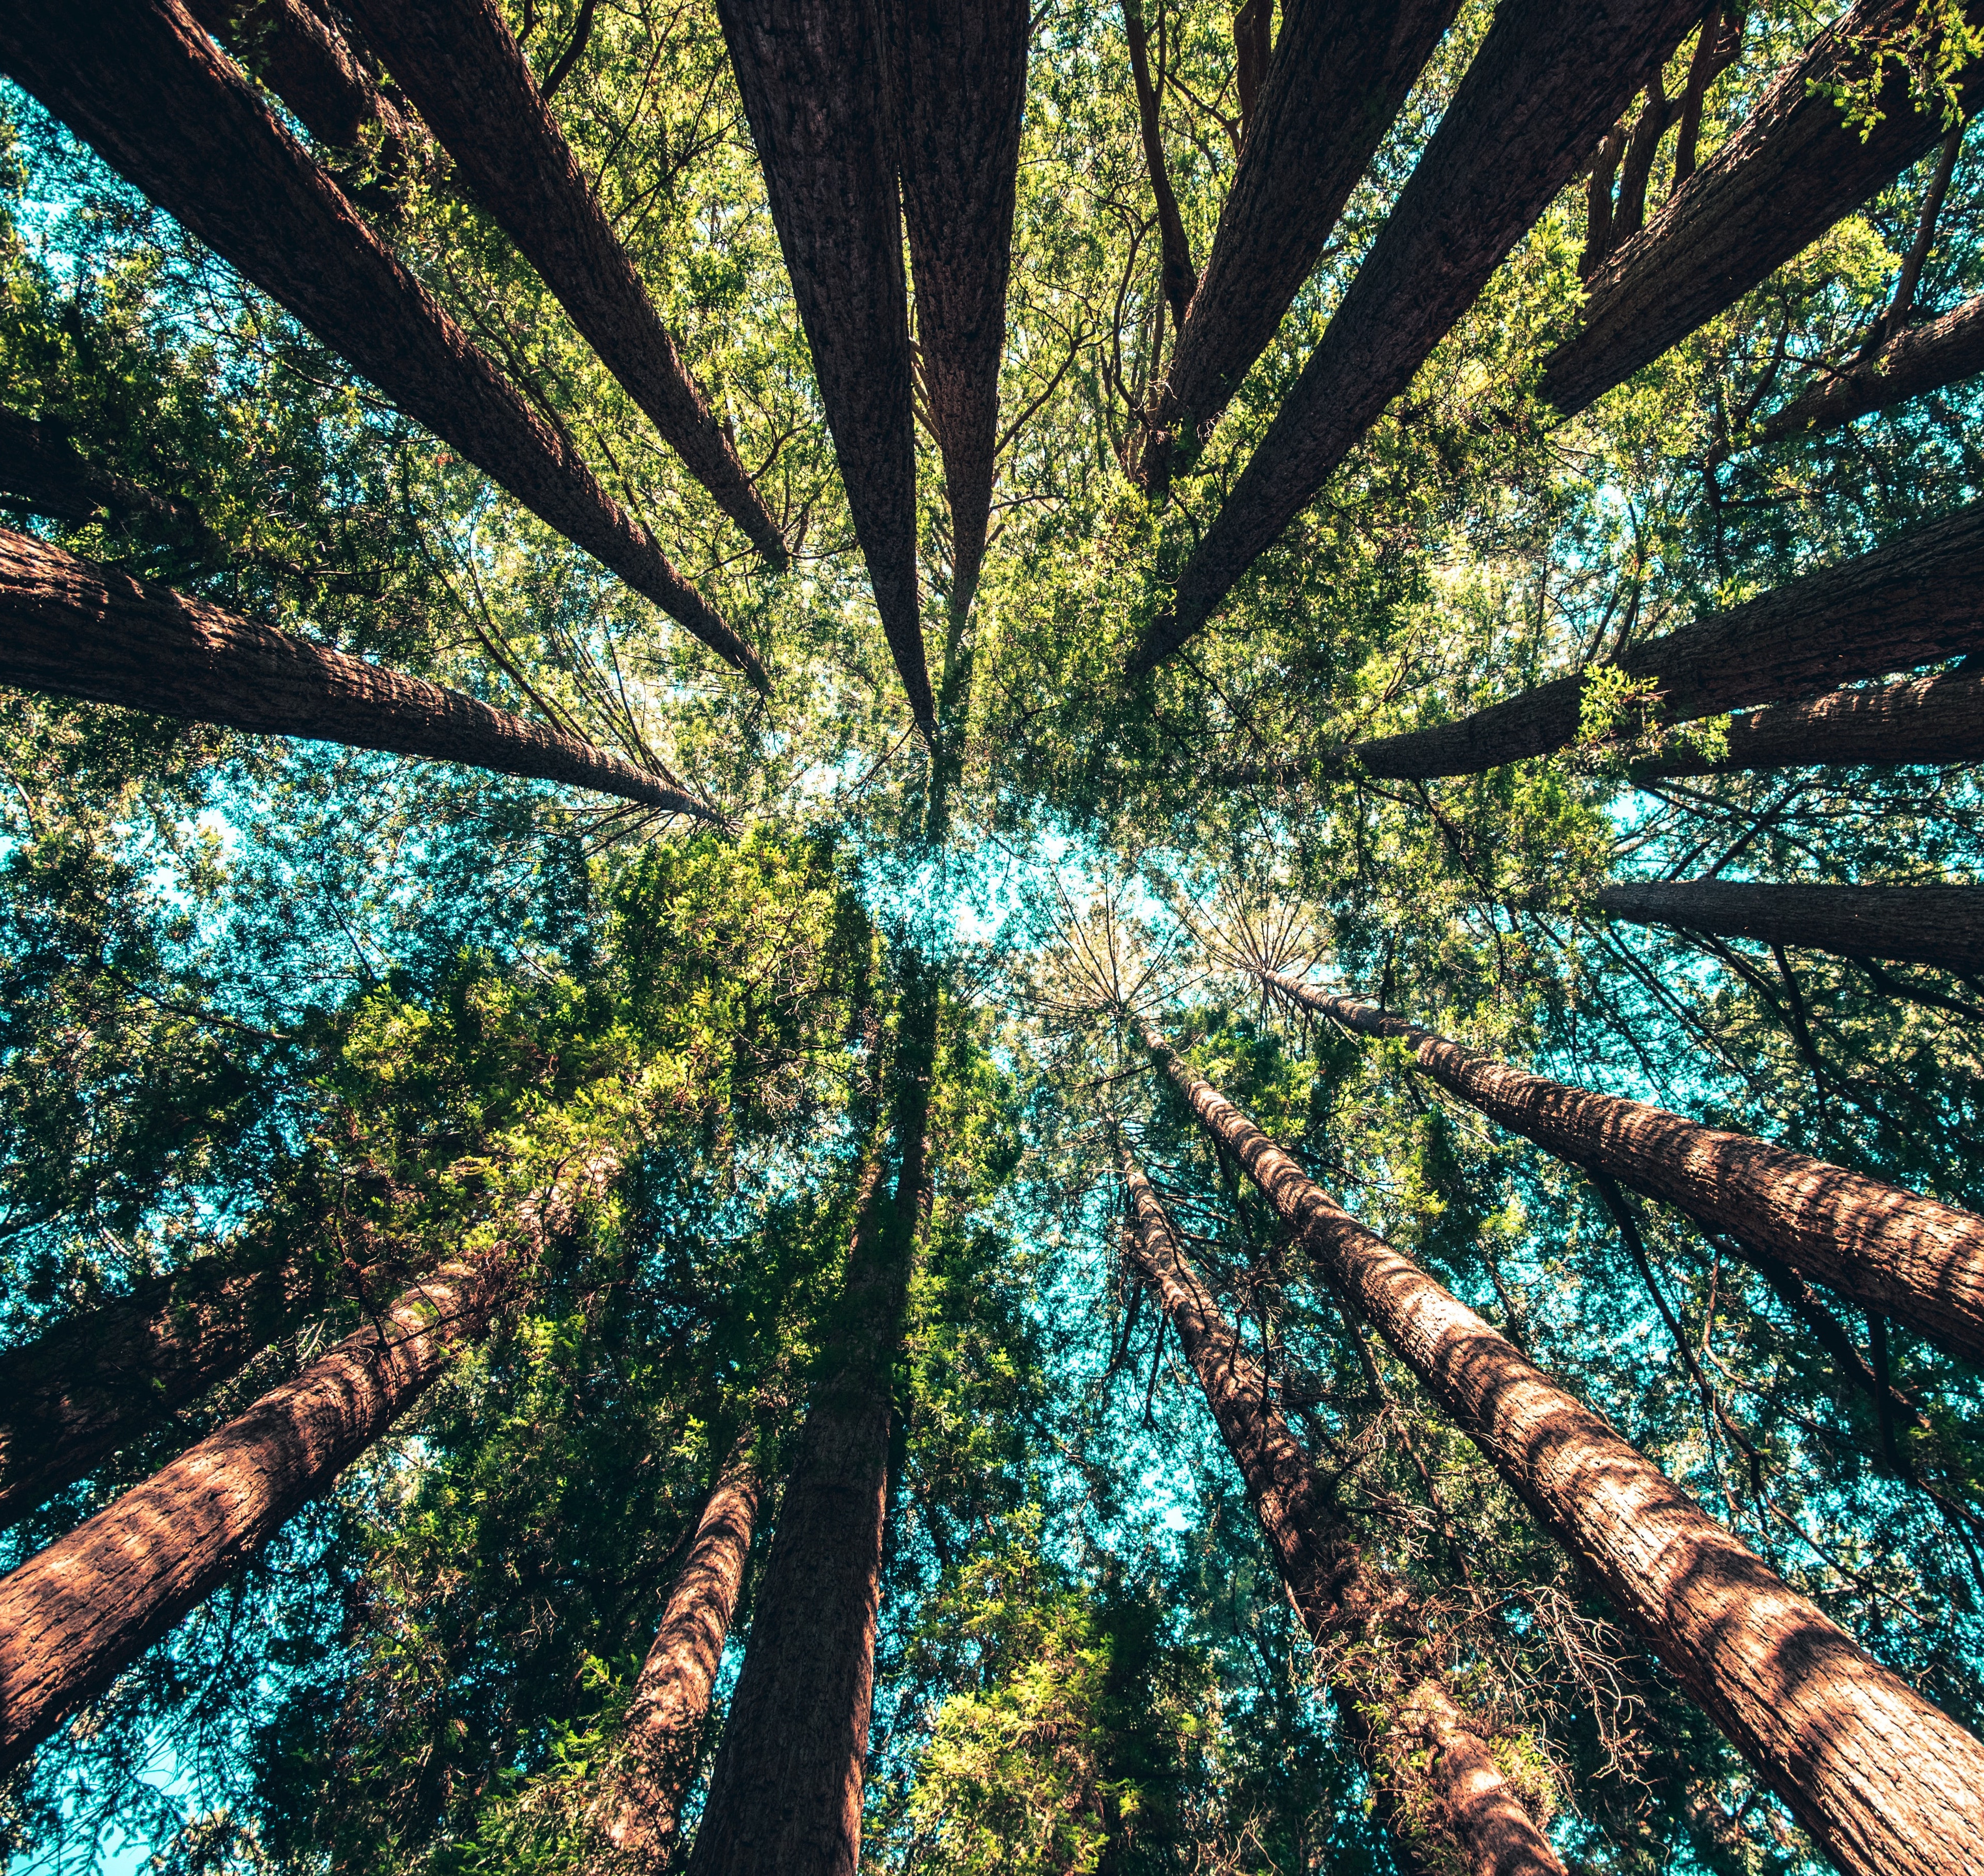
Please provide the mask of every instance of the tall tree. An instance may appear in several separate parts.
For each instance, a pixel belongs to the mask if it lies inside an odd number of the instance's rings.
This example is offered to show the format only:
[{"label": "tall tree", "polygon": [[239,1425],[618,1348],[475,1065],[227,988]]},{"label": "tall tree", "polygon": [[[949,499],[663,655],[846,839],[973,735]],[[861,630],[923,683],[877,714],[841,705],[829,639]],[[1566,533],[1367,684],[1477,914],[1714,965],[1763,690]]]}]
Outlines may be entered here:
[{"label": "tall tree", "polygon": [[190,532],[207,545],[216,544],[193,506],[179,497],[163,496],[89,460],[74,444],[62,425],[47,418],[28,419],[11,410],[0,410],[0,498],[39,514],[74,524],[87,521],[102,511],[146,520],[163,528]]}]

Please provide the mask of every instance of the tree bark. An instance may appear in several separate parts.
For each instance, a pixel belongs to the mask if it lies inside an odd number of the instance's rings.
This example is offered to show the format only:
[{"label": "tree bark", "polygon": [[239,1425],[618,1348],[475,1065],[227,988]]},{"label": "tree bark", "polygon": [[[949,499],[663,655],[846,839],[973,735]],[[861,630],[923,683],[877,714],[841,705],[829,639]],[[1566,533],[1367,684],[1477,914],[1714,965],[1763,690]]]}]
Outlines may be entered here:
[{"label": "tree bark", "polygon": [[1605,887],[1594,897],[1595,906],[1616,918],[1751,938],[1778,945],[1826,951],[1850,957],[1868,957],[1929,963],[1962,974],[1984,972],[1984,885],[1870,886],[1764,883],[1704,880],[1621,883]]},{"label": "tree bark", "polygon": [[[1818,35],[1801,59],[1784,72],[1738,132],[1674,193],[1647,226],[1612,252],[1590,280],[1583,327],[1547,360],[1538,394],[1566,416],[1575,414],[1731,305],[1930,149],[1943,134],[1939,114],[1914,104],[1905,62],[1890,50],[1877,102],[1882,116],[1864,141],[1824,88],[1865,79],[1876,53],[1916,19],[1919,0],[1859,0],[1847,15]],[[1973,61],[1960,82],[1966,110],[1976,107],[1981,66]],[[1975,25],[1984,12],[1966,5],[1966,14]]]},{"label": "tree bark", "polygon": [[722,826],[723,817],[710,806],[605,751],[451,690],[320,646],[169,589],[98,568],[32,538],[0,528],[0,683],[266,734],[302,736],[562,782]]},{"label": "tree bark", "polygon": [[106,511],[119,519],[142,520],[161,528],[197,538],[204,547],[220,547],[193,505],[178,497],[165,497],[89,461],[73,446],[65,427],[47,418],[33,419],[0,408],[0,501],[11,496],[32,512],[74,524],[86,524]]},{"label": "tree bark", "polygon": [[1261,980],[1302,1007],[1365,1035],[1406,1040],[1416,1067],[1499,1125],[1529,1138],[1560,1158],[1676,1208],[1873,1312],[1894,1318],[1964,1359],[1984,1365],[1984,1218],[1744,1134],[1708,1128],[1652,1106],[1573,1087],[1516,1068],[1360,1000],[1330,994],[1277,972],[1262,971]]},{"label": "tree bark", "polygon": [[1125,1149],[1121,1159],[1134,1218],[1125,1255],[1172,1323],[1244,1482],[1290,1596],[1313,1641],[1335,1663],[1329,1681],[1342,1722],[1356,1741],[1390,1824],[1413,1861],[1479,1876],[1563,1876],[1563,1865],[1499,1770],[1483,1727],[1453,1703],[1433,1655],[1426,1616],[1403,1584],[1386,1580],[1367,1559],[1313,1465],[1272,1401],[1268,1379],[1242,1344],[1179,1245],[1155,1192]]},{"label": "tree bark", "polygon": [[176,0],[69,0],[62,6],[13,7],[0,14],[0,65],[120,172],[431,431],[764,689],[763,666],[643,529],[615,505],[568,444],[548,427],[367,224],[328,176],[276,121],[260,96]]},{"label": "tree bark", "polygon": [[686,1560],[675,1579],[658,1631],[642,1668],[627,1714],[622,1740],[625,1758],[612,1796],[605,1831],[610,1841],[644,1867],[660,1870],[677,1834],[681,1803],[693,1774],[707,1720],[714,1681],[745,1578],[752,1533],[766,1486],[753,1457],[752,1429],[747,1425],[738,1435],[699,1521]]},{"label": "tree bark", "polygon": [[[1984,504],[1974,504],[1867,554],[1791,581],[1748,602],[1628,650],[1613,662],[1630,677],[1657,682],[1658,722],[1677,722],[1757,704],[1795,700],[1984,648]],[[1584,673],[1550,682],[1450,723],[1356,745],[1353,752],[1367,771],[1379,776],[1417,778],[1473,773],[1567,746],[1579,737]]]},{"label": "tree bark", "polygon": [[510,1281],[503,1265],[447,1265],[398,1300],[380,1324],[358,1332],[111,1506],[0,1580],[0,1773],[9,1770],[247,1561],[306,1501],[323,1492],[443,1372],[456,1345],[484,1335]]},{"label": "tree bark", "polygon": [[1153,622],[1130,662],[1132,673],[1151,669],[1202,626],[1244,572],[1312,497],[1475,300],[1508,252],[1584,161],[1600,136],[1698,15],[1701,0],[1532,0],[1498,11],[1484,42],[1376,243],[1267,434],[1181,575],[1172,611]]},{"label": "tree bark", "polygon": [[896,166],[889,129],[880,38],[872,0],[719,0],[719,14],[764,176],[769,205],[811,353],[825,414],[886,638],[919,730],[933,749],[937,731],[920,621],[917,565],[915,473],[910,357]]},{"label": "tree bark", "polygon": [[1305,1247],[1569,1553],[1594,1574],[1617,1609],[1840,1868],[1855,1876],[1973,1876],[1984,1855],[1984,1746],[1857,1645],[1590,1411],[1547,1379],[1488,1325],[1322,1193],[1282,1151],[1138,1020],[1139,1033],[1208,1134],[1238,1159]]},{"label": "tree bark", "polygon": [[783,568],[788,558],[779,528],[685,365],[592,188],[555,124],[495,0],[347,0],[355,18],[457,166],[457,174],[558,297],[578,330],[693,474],[772,565]]},{"label": "tree bark", "polygon": [[1188,243],[1170,178],[1161,137],[1161,99],[1149,64],[1148,31],[1140,0],[1120,0],[1138,110],[1140,132],[1151,185],[1160,238],[1161,288],[1176,324],[1181,324],[1197,283]]}]

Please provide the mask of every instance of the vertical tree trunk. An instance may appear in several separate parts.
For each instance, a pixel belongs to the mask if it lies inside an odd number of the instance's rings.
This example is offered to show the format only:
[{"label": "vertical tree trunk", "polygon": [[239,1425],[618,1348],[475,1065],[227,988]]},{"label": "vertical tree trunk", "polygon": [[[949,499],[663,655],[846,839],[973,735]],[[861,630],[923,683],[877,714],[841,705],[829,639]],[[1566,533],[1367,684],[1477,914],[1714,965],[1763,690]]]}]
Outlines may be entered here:
[{"label": "vertical tree trunk", "polygon": [[221,55],[177,0],[69,0],[0,11],[0,65],[126,176],[413,416],[551,526],[581,546],[762,688],[763,666],[643,529],[615,505],[569,444],[547,427],[434,298],[383,244],[326,173],[276,121],[242,74]]},{"label": "vertical tree trunk", "polygon": [[1903,329],[1885,340],[1872,354],[1822,384],[1815,384],[1750,430],[1747,441],[1754,446],[1771,444],[1787,437],[1815,435],[1840,427],[1858,417],[1984,373],[1984,296],[1979,296],[1921,327]]},{"label": "vertical tree trunk", "polygon": [[[1170,178],[1161,137],[1161,99],[1149,62],[1148,33],[1140,0],[1120,0],[1138,111],[1140,132],[1151,186],[1160,238],[1161,287],[1175,325],[1181,325],[1197,283],[1188,239]],[[1158,360],[1153,357],[1152,370],[1155,374]]]},{"label": "vertical tree trunk", "polygon": [[1616,1607],[1838,1866],[1855,1876],[1972,1876],[1984,1859],[1984,1745],[1882,1666],[1576,1399],[1553,1384],[1476,1315],[1325,1195],[1276,1145],[1171,1051],[1146,1021],[1138,1031],[1209,1136],[1236,1157],[1332,1281],[1347,1291],[1401,1359],[1575,1559],[1592,1572]]},{"label": "vertical tree trunk", "polygon": [[568,735],[485,705],[454,690],[402,675],[232,614],[210,603],[95,567],[33,538],[0,528],[0,682],[266,734],[303,736],[563,782],[722,826],[718,811],[632,764]]},{"label": "vertical tree trunk", "polygon": [[1388,1580],[1368,1562],[1312,1462],[1272,1402],[1268,1378],[1248,1355],[1179,1246],[1155,1194],[1126,1149],[1121,1160],[1134,1223],[1125,1253],[1172,1323],[1244,1482],[1291,1597],[1313,1641],[1335,1662],[1330,1683],[1342,1722],[1356,1741],[1394,1831],[1414,1861],[1480,1876],[1563,1876],[1563,1864],[1502,1776],[1479,1723],[1457,1709],[1445,1690],[1425,1614],[1403,1585]]},{"label": "vertical tree trunk", "polygon": [[771,211],[809,347],[826,419],[887,640],[919,730],[933,749],[937,733],[921,627],[917,567],[915,472],[910,360],[897,184],[873,0],[719,0],[719,14],[762,169]]},{"label": "vertical tree trunk", "polygon": [[674,1580],[657,1633],[644,1663],[627,1713],[623,1740],[625,1760],[608,1807],[606,1835],[643,1867],[660,1869],[677,1834],[681,1803],[694,1771],[708,1717],[712,1687],[743,1583],[755,1524],[766,1488],[753,1453],[753,1429],[747,1425],[738,1434],[699,1521],[688,1556]]},{"label": "vertical tree trunk", "polygon": [[688,370],[593,189],[554,122],[496,0],[349,0],[354,18],[457,166],[459,176],[555,294],[575,327],[696,478],[775,568],[788,559],[779,528]]},{"label": "vertical tree trunk", "polygon": [[1311,498],[1476,299],[1499,265],[1698,15],[1701,0],[1533,0],[1499,9],[1483,43],[1382,231],[1274,422],[1181,575],[1172,611],[1153,621],[1131,659],[1132,672],[1148,670],[1202,627],[1242,574]]}]

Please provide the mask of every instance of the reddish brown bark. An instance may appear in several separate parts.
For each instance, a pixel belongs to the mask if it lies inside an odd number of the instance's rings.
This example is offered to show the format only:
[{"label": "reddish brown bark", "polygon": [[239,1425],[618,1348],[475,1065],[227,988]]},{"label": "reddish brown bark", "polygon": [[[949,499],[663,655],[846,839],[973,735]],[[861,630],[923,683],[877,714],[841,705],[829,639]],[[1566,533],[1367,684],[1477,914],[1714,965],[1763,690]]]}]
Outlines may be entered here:
[{"label": "reddish brown bark", "polygon": [[693,1774],[708,1717],[712,1689],[745,1577],[754,1527],[766,1489],[753,1456],[751,1428],[739,1434],[699,1520],[687,1558],[674,1580],[659,1629],[644,1663],[627,1713],[623,1737],[625,1757],[605,1828],[610,1840],[645,1867],[659,1868],[676,1836],[681,1801]]},{"label": "reddish brown bark", "polygon": [[708,805],[607,752],[441,686],[404,676],[224,611],[204,601],[96,567],[32,538],[0,528],[0,682],[262,733],[307,737],[566,783],[722,826],[722,817]]},{"label": "reddish brown bark", "polygon": [[1654,1107],[1569,1086],[1516,1068],[1360,1000],[1330,994],[1275,971],[1262,972],[1262,980],[1301,1007],[1365,1035],[1407,1040],[1415,1067],[1500,1125],[1531,1139],[1555,1155],[1678,1209],[1875,1312],[1898,1320],[1969,1361],[1984,1362],[1984,1218],[1741,1134],[1705,1127]]},{"label": "reddish brown bark", "polygon": [[1181,1248],[1154,1191],[1126,1150],[1121,1158],[1134,1218],[1125,1255],[1171,1322],[1244,1482],[1291,1598],[1314,1642],[1330,1650],[1332,1691],[1382,1801],[1389,1822],[1415,1861],[1483,1876],[1562,1876],[1563,1865],[1502,1775],[1480,1724],[1459,1709],[1444,1687],[1424,1613],[1405,1587],[1373,1567],[1272,1399],[1267,1376],[1248,1353]]},{"label": "reddish brown bark", "polygon": [[1620,883],[1600,889],[1593,903],[1615,918],[1751,938],[1780,946],[1823,950],[1844,956],[1919,962],[1962,973],[1984,972],[1984,885],[1865,886],[1762,883],[1711,879]]},{"label": "reddish brown bark", "polygon": [[210,544],[212,538],[193,505],[177,497],[163,496],[88,461],[73,445],[65,427],[48,419],[30,419],[0,408],[0,499],[12,496],[31,512],[80,525],[106,512],[122,519],[137,519]]},{"label": "reddish brown bark", "polygon": [[483,1335],[507,1287],[506,1265],[448,1265],[400,1298],[377,1326],[367,1325],[74,1531],[0,1580],[0,1771],[11,1770],[72,1713],[104,1690],[122,1669],[242,1566],[307,1500],[320,1494],[443,1372],[456,1345]]},{"label": "reddish brown bark", "polygon": [[1769,444],[1788,437],[1816,435],[1838,427],[1862,416],[1984,373],[1984,295],[1919,327],[1904,329],[1887,340],[1872,354],[1838,375],[1815,384],[1749,430],[1748,443]]},{"label": "reddish brown bark", "polygon": [[1236,1157],[1305,1248],[1567,1551],[1590,1572],[1620,1613],[1839,1867],[1856,1876],[1969,1876],[1984,1860],[1984,1746],[1857,1645],[1590,1411],[1547,1379],[1490,1325],[1321,1192],[1286,1154],[1139,1021],[1142,1038],[1209,1135]]},{"label": "reddish brown bark", "polygon": [[886,638],[918,728],[933,749],[937,733],[920,620],[917,578],[912,387],[901,224],[879,31],[869,0],[719,0],[719,13],[764,176],[771,211],[813,359],[824,410]]},{"label": "reddish brown bark", "polygon": [[[1576,414],[1728,307],[1931,149],[1943,132],[1938,112],[1919,109],[1911,97],[1905,62],[1890,51],[1878,101],[1882,118],[1864,142],[1823,88],[1864,78],[1876,52],[1915,19],[1919,0],[1861,0],[1782,74],[1734,136],[1679,188],[1644,229],[1617,246],[1591,278],[1582,329],[1548,359],[1539,394],[1566,415]],[[1961,80],[1966,108],[1975,108],[1981,68],[1974,60]],[[1974,25],[1984,10],[1966,8]]]},{"label": "reddish brown bark", "polygon": [[457,174],[556,295],[575,327],[699,482],[775,567],[788,559],[779,530],[685,366],[592,188],[554,121],[496,0],[348,0],[354,17],[457,166]]},{"label": "reddish brown bark", "polygon": [[1478,296],[1498,264],[1586,159],[1603,132],[1698,15],[1701,0],[1533,0],[1500,11],[1379,237],[1262,443],[1181,575],[1172,611],[1153,622],[1131,661],[1133,672],[1152,668],[1201,627],[1248,568],[1312,497]]},{"label": "reddish brown bark", "polygon": [[619,510],[567,442],[551,431],[380,240],[176,0],[69,0],[64,5],[12,8],[0,13],[0,65],[114,166],[424,425],[763,688],[763,667],[697,589],[669,563],[649,534]]}]

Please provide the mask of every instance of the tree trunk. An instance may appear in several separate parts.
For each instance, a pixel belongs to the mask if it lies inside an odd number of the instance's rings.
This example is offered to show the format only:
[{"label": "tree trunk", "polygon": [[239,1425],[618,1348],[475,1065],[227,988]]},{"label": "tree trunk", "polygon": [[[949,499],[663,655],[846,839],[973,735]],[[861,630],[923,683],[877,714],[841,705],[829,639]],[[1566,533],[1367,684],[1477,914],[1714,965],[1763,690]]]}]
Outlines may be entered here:
[{"label": "tree trunk", "polygon": [[920,622],[916,561],[916,496],[911,373],[896,174],[888,125],[881,45],[871,0],[719,0],[718,11],[764,176],[770,207],[812,357],[826,419],[887,641],[920,731],[933,749],[937,733]]},{"label": "tree trunk", "polygon": [[745,1577],[753,1530],[766,1487],[752,1454],[752,1428],[740,1430],[699,1519],[688,1556],[675,1580],[660,1624],[636,1683],[622,1736],[625,1763],[613,1792],[605,1831],[610,1841],[644,1867],[660,1870],[676,1837],[681,1803],[693,1774],[709,1714],[712,1689]]},{"label": "tree trunk", "polygon": [[1330,1683],[1341,1720],[1356,1741],[1391,1826],[1415,1862],[1484,1876],[1563,1876],[1563,1864],[1503,1779],[1480,1724],[1455,1707],[1433,1655],[1426,1615],[1403,1584],[1387,1580],[1366,1558],[1307,1455],[1271,1402],[1268,1379],[1244,1348],[1179,1245],[1155,1192],[1126,1150],[1121,1158],[1134,1221],[1125,1255],[1171,1321],[1243,1480],[1290,1596],[1312,1640],[1334,1663]]},{"label": "tree trunk", "polygon": [[[1818,35],[1801,59],[1780,76],[1738,132],[1673,194],[1651,223],[1611,253],[1589,281],[1584,327],[1547,360],[1539,395],[1567,416],[1577,414],[1739,299],[1930,149],[1944,133],[1938,112],[1919,109],[1910,96],[1907,62],[1892,50],[1895,39],[1916,22],[1919,0],[1859,0],[1849,13]],[[1880,48],[1888,49],[1878,103],[1882,118],[1863,141],[1825,88],[1865,79]],[[1981,66],[1973,60],[1960,81],[1966,109],[1976,107]],[[1974,25],[1984,10],[1965,7]]]},{"label": "tree trunk", "polygon": [[445,1368],[454,1346],[484,1335],[510,1283],[505,1265],[450,1264],[400,1298],[379,1325],[360,1330],[107,1508],[0,1580],[0,1773],[10,1769],[248,1560],[304,1502],[323,1492]]},{"label": "tree trunk", "polygon": [[943,459],[953,541],[950,614],[960,621],[969,612],[983,563],[996,467],[999,388],[1031,19],[1025,0],[883,0],[880,14],[887,50],[927,406]]},{"label": "tree trunk", "polygon": [[[1152,397],[1148,425],[1171,433],[1176,450],[1190,455],[1274,337],[1289,306],[1316,266],[1331,231],[1420,71],[1459,9],[1456,0],[1289,0],[1203,273],[1180,330],[1168,370]],[[1265,16],[1272,0],[1258,0]]]},{"label": "tree trunk", "polygon": [[1630,921],[1747,937],[1777,945],[1831,952],[1845,956],[1897,960],[1932,964],[1961,974],[1984,972],[1984,885],[1865,886],[1762,883],[1706,880],[1620,883],[1602,889],[1593,902],[1600,911]]},{"label": "tree trunk", "polygon": [[[1630,649],[1613,662],[1632,678],[1654,680],[1657,688],[1656,721],[1671,724],[1758,704],[1798,699],[1984,648],[1984,503],[1905,534],[1875,551],[1791,581],[1761,597]],[[1449,723],[1356,745],[1353,751],[1367,772],[1380,776],[1416,778],[1474,773],[1566,746],[1579,738],[1585,673],[1553,680]]]},{"label": "tree trunk", "polygon": [[1600,1582],[1616,1607],[1841,1868],[1856,1876],[1974,1876],[1984,1854],[1984,1746],[1858,1647],[1596,1415],[1547,1379],[1508,1342],[1414,1265],[1336,1205],[1273,1144],[1139,1020],[1139,1033],[1209,1135],[1237,1157],[1304,1245],[1557,1539]]},{"label": "tree trunk", "polygon": [[1300,1006],[1364,1035],[1406,1040],[1416,1067],[1499,1125],[1523,1135],[1560,1157],[1677,1208],[1861,1305],[1901,1322],[1966,1360],[1984,1364],[1984,1218],[1741,1134],[1708,1128],[1652,1106],[1576,1088],[1516,1068],[1363,1002],[1325,993],[1275,971],[1262,971],[1261,980]]},{"label": "tree trunk", "polygon": [[1188,243],[1170,179],[1162,142],[1160,95],[1150,67],[1148,32],[1140,0],[1120,0],[1131,70],[1141,139],[1151,186],[1160,237],[1161,288],[1176,325],[1181,323],[1197,283]]},{"label": "tree trunk", "polygon": [[29,419],[9,410],[0,409],[0,503],[12,497],[29,511],[79,526],[106,511],[121,520],[137,519],[183,535],[193,535],[209,549],[220,547],[191,504],[176,497],[164,497],[89,461],[73,445],[65,427],[48,419]]},{"label": "tree trunk", "polygon": [[221,55],[177,0],[69,0],[62,6],[13,7],[0,12],[0,65],[116,169],[297,319],[402,408],[763,688],[762,665],[642,529],[615,505],[568,444],[536,416],[444,309],[384,246],[324,172],[279,124],[239,70]]},{"label": "tree trunk", "polygon": [[593,189],[551,117],[496,0],[348,0],[354,18],[457,165],[459,176],[556,295],[575,327],[696,478],[775,568],[788,559],[778,527],[690,374]]},{"label": "tree trunk", "polygon": [[33,538],[0,528],[0,683],[267,734],[299,736],[446,761],[585,788],[722,826],[716,810],[630,763],[564,733],[497,709],[449,688],[402,675],[224,611],[206,601],[92,565]]}]

